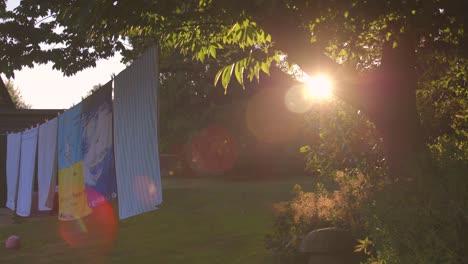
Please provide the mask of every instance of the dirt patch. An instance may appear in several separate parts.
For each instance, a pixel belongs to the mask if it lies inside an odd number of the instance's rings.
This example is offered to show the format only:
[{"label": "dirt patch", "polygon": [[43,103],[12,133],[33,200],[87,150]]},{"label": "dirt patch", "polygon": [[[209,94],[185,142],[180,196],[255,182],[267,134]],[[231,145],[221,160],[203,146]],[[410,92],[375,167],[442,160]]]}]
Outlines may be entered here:
[{"label": "dirt patch", "polygon": [[1,227],[13,224],[13,213],[10,209],[4,208],[0,208],[0,227]]},{"label": "dirt patch", "polygon": [[7,208],[0,208],[0,227],[8,226],[19,222],[25,222],[34,221],[46,218],[52,217],[56,217],[56,215],[51,215],[50,212],[32,212],[30,217],[23,217],[15,216],[14,212]]}]

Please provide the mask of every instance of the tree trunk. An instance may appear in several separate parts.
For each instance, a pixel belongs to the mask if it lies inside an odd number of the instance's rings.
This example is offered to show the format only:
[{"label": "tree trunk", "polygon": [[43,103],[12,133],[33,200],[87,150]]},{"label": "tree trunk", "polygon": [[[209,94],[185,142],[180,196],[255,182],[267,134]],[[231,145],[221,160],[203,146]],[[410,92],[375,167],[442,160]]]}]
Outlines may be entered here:
[{"label": "tree trunk", "polygon": [[400,39],[397,47],[393,47],[389,44],[384,46],[381,65],[379,69],[371,78],[363,80],[365,84],[360,86],[360,95],[365,110],[382,136],[385,155],[389,169],[390,176],[395,179],[402,179],[411,180],[421,174],[421,163],[425,150],[425,139],[422,132],[417,110],[416,97],[417,82],[415,70],[415,60],[414,47],[412,37],[408,35]]}]

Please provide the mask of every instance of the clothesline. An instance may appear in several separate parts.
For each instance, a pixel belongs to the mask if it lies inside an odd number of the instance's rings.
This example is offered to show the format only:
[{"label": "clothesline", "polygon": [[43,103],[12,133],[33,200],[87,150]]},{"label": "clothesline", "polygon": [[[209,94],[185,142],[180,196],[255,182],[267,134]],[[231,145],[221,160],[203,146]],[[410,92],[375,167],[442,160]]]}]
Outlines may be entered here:
[{"label": "clothesline", "polygon": [[[156,47],[152,47],[123,71],[109,82],[102,86],[80,102],[56,117],[31,127],[39,132],[30,139],[38,143],[38,166],[48,159],[49,169],[43,169],[49,174],[53,171],[58,172],[58,187],[59,205],[58,216],[60,220],[72,220],[81,218],[91,213],[93,208],[118,197],[120,219],[157,209],[162,202],[162,198],[157,130],[157,107],[158,72]],[[23,166],[36,163],[24,160],[21,153],[20,160],[11,159],[12,154],[22,152],[26,140],[28,128],[21,133],[9,131],[0,135],[7,135],[7,179],[8,191],[16,192],[16,185],[11,183],[23,181],[21,198],[30,203],[34,173],[34,165],[26,178]],[[45,180],[38,174],[39,182],[46,187],[39,190],[42,194],[39,208],[50,207],[43,203],[55,192],[56,180]],[[47,137],[57,143],[57,147],[51,147],[46,151],[42,151],[41,147],[52,146],[41,139],[49,132],[43,132],[50,121],[54,121],[57,128],[50,128],[58,135]],[[26,206],[21,215],[28,216],[30,209]],[[20,202],[11,194],[13,207]],[[51,164],[52,160],[58,160],[57,165]],[[15,144],[11,139],[20,137]],[[112,99],[113,89],[115,93],[114,103]],[[28,149],[37,149],[33,145]]]},{"label": "clothesline", "polygon": [[[41,124],[46,123],[54,118],[49,118],[51,119],[44,119],[41,123],[37,123],[34,125],[29,126],[25,128],[23,128],[16,130],[0,133],[0,136],[8,136],[8,134],[12,134],[22,132],[26,130],[35,128],[40,126]],[[111,78],[107,83],[103,85],[99,84],[98,87],[100,87],[96,90],[91,90],[91,92],[88,96],[88,97],[92,95],[102,87],[106,86],[110,84],[113,88],[113,83],[116,75],[115,74],[111,74]],[[59,116],[64,113],[57,113],[57,115],[55,116]],[[76,104],[74,104],[69,108],[73,108]],[[87,99],[84,97],[82,97],[82,100]]]},{"label": "clothesline", "polygon": [[23,132],[27,130],[39,127],[42,123],[40,125],[39,123],[34,126],[32,126],[28,128],[22,128],[21,130],[17,131],[11,131],[13,132],[8,131],[3,133],[0,133],[0,136],[8,136],[9,134],[13,134]]},{"label": "clothesline", "polygon": [[[44,119],[43,122],[39,123],[37,123],[34,125],[29,125],[28,127],[15,130],[5,132],[1,133],[0,132],[0,136],[8,136],[8,134],[12,134],[22,132],[31,129],[39,127],[42,124],[46,123],[54,118],[50,118],[52,119]],[[58,116],[62,113],[58,113],[57,116]]]}]

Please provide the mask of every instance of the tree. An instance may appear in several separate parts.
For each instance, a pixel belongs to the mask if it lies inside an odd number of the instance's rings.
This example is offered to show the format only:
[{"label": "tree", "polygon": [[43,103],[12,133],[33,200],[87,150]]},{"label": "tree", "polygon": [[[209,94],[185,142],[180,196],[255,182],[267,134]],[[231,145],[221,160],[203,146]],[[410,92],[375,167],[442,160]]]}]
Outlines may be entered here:
[{"label": "tree", "polygon": [[16,108],[21,109],[27,109],[31,108],[31,105],[26,103],[22,97],[20,89],[17,87],[15,88],[13,81],[9,80],[5,83],[5,85],[6,87]]},{"label": "tree", "polygon": [[[344,1],[299,0],[249,1],[206,0],[125,1],[87,1],[79,0],[70,2],[29,0],[21,2],[20,7],[13,12],[2,11],[0,15],[7,20],[0,25],[7,32],[0,42],[6,48],[1,60],[6,62],[0,70],[11,74],[12,70],[36,62],[54,61],[54,67],[68,75],[95,64],[96,59],[108,57],[119,51],[130,61],[151,43],[157,42],[164,52],[178,51],[203,62],[215,61],[220,65],[227,65],[216,75],[226,89],[233,74],[242,86],[245,78],[251,80],[260,78],[260,72],[268,73],[275,60],[279,61],[279,54],[285,54],[288,62],[296,64],[304,71],[311,74],[318,70],[326,72],[336,77],[336,94],[346,102],[355,106],[368,116],[376,126],[384,140],[384,148],[391,174],[397,177],[410,178],[419,172],[413,167],[421,163],[419,159],[425,150],[415,96],[416,90],[428,79],[435,79],[439,77],[427,73],[439,69],[446,70],[449,65],[466,66],[468,39],[466,35],[468,23],[464,11],[468,9],[468,2],[456,0],[440,1],[436,0],[382,1],[352,0]],[[38,49],[40,43],[55,44],[66,44],[45,50]],[[35,34],[26,35],[18,33],[18,29]],[[59,34],[53,29],[58,26],[63,29]],[[438,58],[435,62],[428,60],[432,56]],[[27,56],[17,56],[20,52]]]}]

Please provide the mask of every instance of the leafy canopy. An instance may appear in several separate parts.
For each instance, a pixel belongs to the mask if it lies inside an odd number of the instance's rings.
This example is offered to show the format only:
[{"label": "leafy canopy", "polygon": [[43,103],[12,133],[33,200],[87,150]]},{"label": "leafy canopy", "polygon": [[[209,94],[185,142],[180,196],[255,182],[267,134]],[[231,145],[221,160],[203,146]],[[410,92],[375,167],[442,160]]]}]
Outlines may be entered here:
[{"label": "leafy canopy", "polygon": [[244,74],[249,80],[258,79],[261,71],[268,74],[272,63],[279,60],[279,54],[286,54],[288,62],[295,63],[308,72],[312,72],[318,66],[325,70],[351,74],[379,67],[382,57],[382,49],[386,45],[396,48],[403,38],[410,38],[418,56],[439,51],[448,56],[466,56],[467,39],[466,35],[467,23],[464,13],[468,8],[466,1],[450,0],[369,1],[365,0],[332,1],[310,0],[243,0],[239,1],[217,0],[189,0],[135,1],[113,0],[87,1],[82,0],[68,1],[50,1],[26,0],[13,12],[5,11],[4,1],[0,1],[1,32],[0,43],[3,49],[1,71],[11,76],[14,70],[37,63],[53,62],[55,67],[69,76],[85,68],[95,66],[96,59],[105,58],[121,51],[127,61],[135,57],[148,45],[155,42],[165,51],[170,53],[176,50],[201,62],[212,59],[224,66],[216,77],[226,88],[233,74],[241,85],[244,81]]}]

